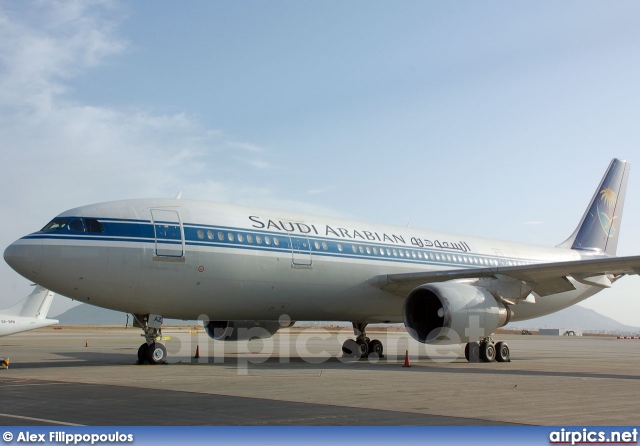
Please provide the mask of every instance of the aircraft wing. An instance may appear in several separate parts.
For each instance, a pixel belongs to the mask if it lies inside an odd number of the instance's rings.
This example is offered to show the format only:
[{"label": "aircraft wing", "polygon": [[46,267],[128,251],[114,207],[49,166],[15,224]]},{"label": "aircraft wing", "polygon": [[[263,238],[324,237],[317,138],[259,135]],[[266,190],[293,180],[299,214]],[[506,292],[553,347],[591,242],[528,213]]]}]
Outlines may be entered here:
[{"label": "aircraft wing", "polygon": [[606,288],[610,287],[612,280],[626,274],[640,274],[640,256],[629,256],[627,257],[601,257],[593,259],[563,262],[546,263],[518,266],[503,266],[474,269],[462,269],[382,275],[376,276],[369,280],[370,284],[400,296],[405,296],[418,286],[429,283],[463,279],[492,279],[501,280],[505,277],[523,282],[529,286],[536,295],[543,296],[576,289],[568,279],[570,277],[581,283]]}]

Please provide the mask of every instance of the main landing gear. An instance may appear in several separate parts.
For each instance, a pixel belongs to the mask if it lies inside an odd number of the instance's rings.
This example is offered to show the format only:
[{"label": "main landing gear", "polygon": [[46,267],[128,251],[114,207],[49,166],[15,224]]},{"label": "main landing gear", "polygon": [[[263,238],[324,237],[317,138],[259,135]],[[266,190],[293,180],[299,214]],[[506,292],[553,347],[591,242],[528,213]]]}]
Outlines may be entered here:
[{"label": "main landing gear", "polygon": [[167,358],[167,352],[165,346],[161,343],[156,341],[162,337],[161,327],[163,319],[162,316],[153,314],[145,315],[134,315],[134,326],[138,326],[144,330],[144,335],[140,335],[145,338],[145,342],[138,348],[138,359],[137,364],[141,365],[146,362],[153,365],[165,363]]},{"label": "main landing gear", "polygon": [[507,343],[502,341],[495,343],[492,338],[486,338],[476,342],[470,342],[465,345],[465,358],[470,362],[510,362],[510,351]]},{"label": "main landing gear", "polygon": [[342,348],[343,356],[356,358],[358,359],[376,355],[379,359],[383,357],[383,345],[381,341],[377,340],[370,340],[366,335],[365,329],[368,324],[360,322],[352,322],[354,332],[356,339],[348,339],[343,343]]}]

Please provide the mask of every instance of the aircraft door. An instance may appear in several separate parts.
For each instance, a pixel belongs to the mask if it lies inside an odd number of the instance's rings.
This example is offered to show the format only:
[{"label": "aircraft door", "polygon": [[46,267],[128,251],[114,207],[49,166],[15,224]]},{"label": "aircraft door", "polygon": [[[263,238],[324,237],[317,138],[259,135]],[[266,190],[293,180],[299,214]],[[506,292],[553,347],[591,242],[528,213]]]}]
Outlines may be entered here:
[{"label": "aircraft door", "polygon": [[292,255],[292,267],[297,268],[311,268],[312,266],[311,244],[307,236],[303,234],[297,235],[289,234],[289,238]]},{"label": "aircraft door", "polygon": [[497,257],[497,261],[499,266],[507,266],[507,263],[505,259],[504,254],[501,250],[495,249],[494,250]]},{"label": "aircraft door", "polygon": [[151,209],[152,220],[154,228],[155,240],[155,256],[167,258],[183,258],[184,254],[184,234],[181,219],[178,211],[170,209]]}]

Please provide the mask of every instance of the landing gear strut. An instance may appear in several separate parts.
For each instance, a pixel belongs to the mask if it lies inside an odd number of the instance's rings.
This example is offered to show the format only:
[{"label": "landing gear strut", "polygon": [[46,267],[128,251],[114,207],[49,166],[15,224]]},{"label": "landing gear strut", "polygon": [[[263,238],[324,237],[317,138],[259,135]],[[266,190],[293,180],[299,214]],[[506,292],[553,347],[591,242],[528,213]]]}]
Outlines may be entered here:
[{"label": "landing gear strut", "polygon": [[354,333],[356,337],[356,340],[349,339],[343,343],[342,347],[343,355],[349,357],[364,358],[375,355],[379,358],[383,358],[383,345],[381,341],[377,340],[370,340],[366,335],[365,329],[368,323],[364,322],[352,322]]},{"label": "landing gear strut", "polygon": [[152,365],[165,363],[167,358],[167,352],[165,346],[159,342],[155,341],[162,337],[161,327],[163,319],[162,316],[153,314],[145,315],[134,315],[134,326],[138,326],[144,330],[144,335],[140,335],[145,338],[145,342],[138,348],[138,359],[137,364],[141,365],[147,362]]},{"label": "landing gear strut", "polygon": [[476,342],[470,342],[465,345],[465,358],[470,362],[491,362],[495,361],[500,362],[510,362],[510,351],[508,345],[504,342],[501,341],[496,343],[490,338],[486,338]]}]

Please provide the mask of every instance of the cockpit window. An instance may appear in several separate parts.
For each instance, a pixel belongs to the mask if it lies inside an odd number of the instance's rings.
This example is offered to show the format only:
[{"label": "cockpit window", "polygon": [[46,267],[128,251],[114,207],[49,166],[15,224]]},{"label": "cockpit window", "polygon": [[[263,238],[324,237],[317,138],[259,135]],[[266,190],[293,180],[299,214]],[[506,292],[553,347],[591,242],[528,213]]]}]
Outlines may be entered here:
[{"label": "cockpit window", "polygon": [[95,219],[87,218],[85,221],[87,232],[98,233],[103,233],[104,229],[102,225],[99,221]]},{"label": "cockpit window", "polygon": [[54,231],[65,230],[79,232],[104,233],[104,227],[97,219],[89,218],[81,219],[83,218],[56,218],[46,225],[41,231]]},{"label": "cockpit window", "polygon": [[69,221],[69,219],[63,218],[65,219],[57,218],[48,223],[46,226],[41,229],[41,231],[54,231],[64,229]]},{"label": "cockpit window", "polygon": [[82,219],[78,218],[71,220],[68,225],[69,230],[75,231],[78,232],[84,232],[85,230],[84,225],[82,221]]}]

